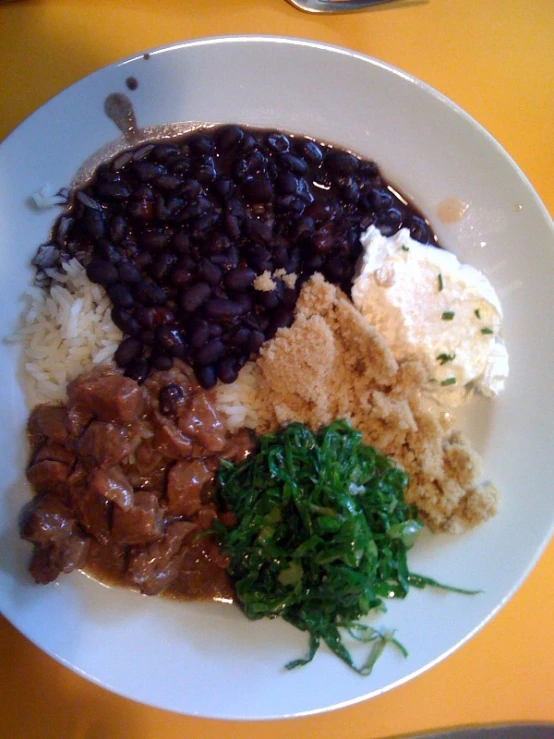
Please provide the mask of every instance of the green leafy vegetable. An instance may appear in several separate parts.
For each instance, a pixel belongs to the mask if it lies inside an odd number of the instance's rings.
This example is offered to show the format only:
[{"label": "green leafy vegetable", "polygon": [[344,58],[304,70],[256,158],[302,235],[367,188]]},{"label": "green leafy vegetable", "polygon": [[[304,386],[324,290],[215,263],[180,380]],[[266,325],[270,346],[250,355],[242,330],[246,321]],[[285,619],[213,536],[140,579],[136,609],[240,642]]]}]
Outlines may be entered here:
[{"label": "green leafy vegetable", "polygon": [[441,386],[445,386],[452,385],[456,383],[456,378],[454,377],[450,377],[440,382]]},{"label": "green leafy vegetable", "polygon": [[438,275],[438,291],[442,291],[444,286],[442,274],[440,272]]},{"label": "green leafy vegetable", "polygon": [[452,354],[442,353],[436,357],[437,361],[439,361],[442,366],[446,363],[455,359],[456,355],[455,353]]},{"label": "green leafy vegetable", "polygon": [[453,320],[455,313],[452,311],[447,311],[443,312],[441,317],[443,321],[444,320]]},{"label": "green leafy vegetable", "polygon": [[493,333],[493,332],[490,328],[486,327],[482,328],[481,329],[481,333],[487,335],[489,335]]},{"label": "green leafy vegetable", "polygon": [[[260,438],[260,451],[237,466],[223,459],[220,469],[217,494],[220,500],[238,519],[237,525],[229,529],[217,520],[213,525],[221,547],[230,557],[229,572],[235,583],[238,599],[248,619],[279,616],[310,635],[308,655],[287,664],[288,670],[311,661],[322,640],[344,662],[362,675],[369,674],[376,660],[387,644],[393,644],[405,655],[405,650],[390,631],[382,632],[358,621],[370,611],[385,611],[384,600],[388,598],[405,598],[412,583],[417,587],[438,583],[410,573],[407,563],[407,551],[414,543],[422,527],[414,508],[404,503],[403,496],[409,478],[393,462],[361,442],[361,434],[342,421],[338,421],[314,434],[299,422]],[[342,638],[343,629],[356,639],[371,645],[369,656],[362,666],[355,666]]]}]

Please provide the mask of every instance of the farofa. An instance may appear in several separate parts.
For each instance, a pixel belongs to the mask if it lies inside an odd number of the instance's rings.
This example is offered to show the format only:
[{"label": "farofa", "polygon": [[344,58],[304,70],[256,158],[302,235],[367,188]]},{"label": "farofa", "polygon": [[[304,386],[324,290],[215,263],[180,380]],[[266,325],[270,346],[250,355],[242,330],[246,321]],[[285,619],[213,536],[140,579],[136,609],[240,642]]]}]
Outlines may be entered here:
[{"label": "farofa", "polygon": [[478,484],[481,466],[479,457],[461,433],[449,429],[427,410],[420,398],[420,391],[429,374],[427,367],[415,359],[397,362],[383,337],[367,323],[340,290],[325,281],[321,275],[314,275],[303,287],[296,306],[294,323],[290,328],[279,330],[275,338],[264,345],[253,371],[248,374],[249,388],[242,398],[254,407],[255,431],[264,433],[294,421],[300,421],[315,429],[343,417],[362,433],[364,441],[397,461],[410,476],[405,500],[416,505],[422,517],[432,529],[453,532],[461,532],[489,518],[496,512],[498,495],[495,487],[490,483]]}]

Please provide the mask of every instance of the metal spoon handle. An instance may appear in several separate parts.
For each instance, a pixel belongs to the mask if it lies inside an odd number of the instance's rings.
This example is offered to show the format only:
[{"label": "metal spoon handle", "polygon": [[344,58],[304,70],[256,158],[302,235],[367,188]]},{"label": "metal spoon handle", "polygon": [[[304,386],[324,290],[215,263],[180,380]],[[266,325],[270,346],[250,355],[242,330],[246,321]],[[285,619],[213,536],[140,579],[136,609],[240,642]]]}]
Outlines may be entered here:
[{"label": "metal spoon handle", "polygon": [[391,2],[393,0],[288,0],[289,3],[298,9],[305,12],[334,14],[359,11],[369,7]]}]

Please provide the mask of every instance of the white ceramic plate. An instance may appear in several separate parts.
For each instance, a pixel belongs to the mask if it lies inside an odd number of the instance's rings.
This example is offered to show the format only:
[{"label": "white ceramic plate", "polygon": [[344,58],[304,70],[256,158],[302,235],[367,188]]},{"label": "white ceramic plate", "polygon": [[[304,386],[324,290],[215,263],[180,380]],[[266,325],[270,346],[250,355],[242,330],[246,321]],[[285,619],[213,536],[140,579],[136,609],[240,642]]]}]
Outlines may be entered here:
[{"label": "white ceramic plate", "polygon": [[[405,601],[391,603],[388,613],[372,623],[393,627],[410,652],[406,660],[392,650],[384,654],[370,677],[358,677],[322,647],[312,664],[288,673],[282,665],[305,652],[307,637],[281,621],[248,622],[236,608],[224,605],[175,603],[104,587],[77,572],[48,587],[35,586],[25,572],[30,548],[17,539],[17,515],[29,492],[23,476],[26,453],[23,431],[27,411],[16,375],[17,348],[2,344],[0,499],[0,607],[8,619],[39,647],[89,679],[132,699],[183,713],[222,718],[262,718],[304,714],[359,701],[402,683],[448,655],[485,623],[511,595],[529,571],[552,532],[554,517],[552,502],[554,395],[552,391],[554,236],[550,218],[522,173],[484,130],[448,100],[408,75],[355,53],[310,42],[277,38],[237,37],[195,41],[139,55],[101,70],[71,87],[28,118],[0,147],[0,313],[5,334],[13,329],[30,276],[29,259],[48,232],[56,213],[30,211],[25,200],[48,181],[58,187],[68,184],[83,161],[118,135],[103,111],[104,99],[113,92],[128,92],[141,127],[181,121],[232,122],[275,127],[316,136],[376,159],[388,177],[424,211],[445,246],[489,275],[504,302],[506,338],[512,367],[507,390],[497,401],[475,401],[461,420],[485,460],[486,472],[502,490],[501,510],[494,520],[461,537],[424,535],[411,555],[412,568],[446,582],[485,591],[479,596],[467,597],[429,590],[412,592]],[[454,196],[470,205],[463,219],[448,227],[437,218],[438,204]],[[132,74],[139,88],[130,94],[124,82]]]}]

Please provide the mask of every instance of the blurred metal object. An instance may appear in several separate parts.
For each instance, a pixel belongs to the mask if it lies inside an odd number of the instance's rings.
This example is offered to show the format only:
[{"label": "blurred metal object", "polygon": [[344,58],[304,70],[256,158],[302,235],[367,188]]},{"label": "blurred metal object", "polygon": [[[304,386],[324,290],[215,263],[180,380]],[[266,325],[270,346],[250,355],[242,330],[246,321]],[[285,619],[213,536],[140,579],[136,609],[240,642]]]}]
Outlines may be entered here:
[{"label": "blurred metal object", "polygon": [[358,11],[375,6],[393,1],[394,0],[288,0],[289,3],[301,11],[313,13],[334,14],[352,12]]}]

